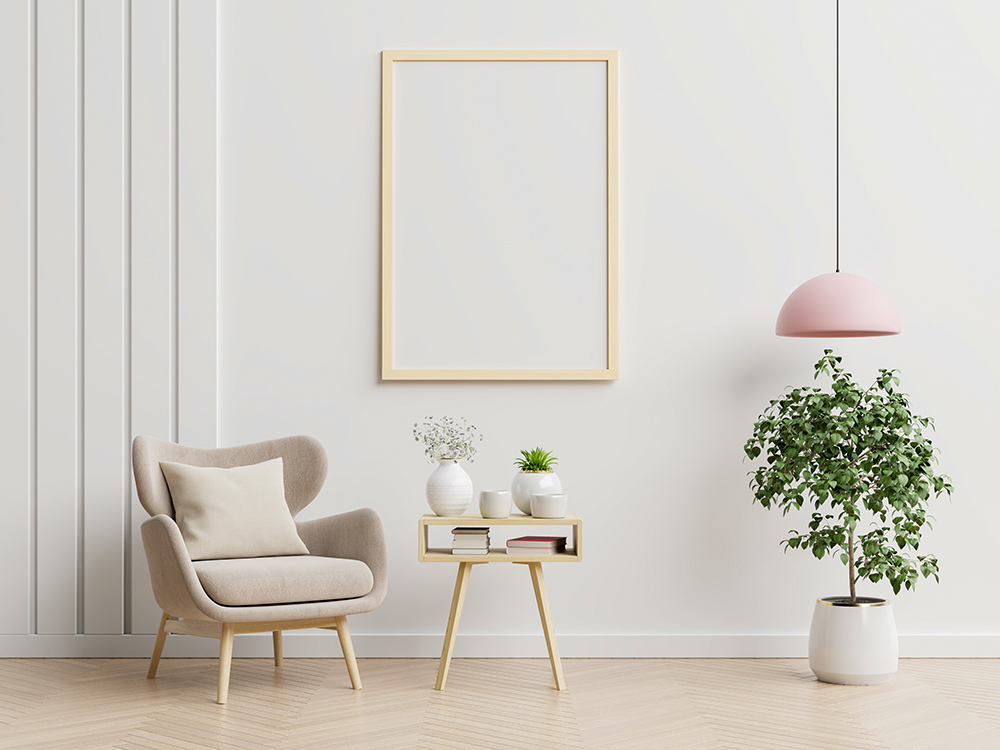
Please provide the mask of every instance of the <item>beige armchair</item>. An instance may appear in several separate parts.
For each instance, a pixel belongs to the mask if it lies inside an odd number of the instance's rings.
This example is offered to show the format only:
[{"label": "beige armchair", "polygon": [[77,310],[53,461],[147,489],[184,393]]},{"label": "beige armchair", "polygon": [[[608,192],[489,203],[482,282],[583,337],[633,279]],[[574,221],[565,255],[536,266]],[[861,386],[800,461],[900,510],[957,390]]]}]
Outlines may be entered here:
[{"label": "beige armchair", "polygon": [[374,610],[384,599],[387,583],[386,549],[381,519],[372,509],[363,509],[294,524],[309,555],[192,561],[177,523],[168,486],[159,464],[161,460],[194,466],[229,468],[256,464],[280,457],[283,463],[285,500],[293,517],[316,497],[327,476],[327,456],[322,444],[312,437],[296,436],[230,448],[212,449],[193,448],[140,435],[133,441],[133,466],[139,501],[151,517],[142,524],[141,531],[155,598],[163,612],[147,676],[153,679],[168,633],[216,638],[221,640],[217,703],[226,703],[234,635],[244,633],[273,632],[275,667],[282,666],[281,631],[304,628],[326,628],[338,633],[353,689],[362,689],[346,617]]}]

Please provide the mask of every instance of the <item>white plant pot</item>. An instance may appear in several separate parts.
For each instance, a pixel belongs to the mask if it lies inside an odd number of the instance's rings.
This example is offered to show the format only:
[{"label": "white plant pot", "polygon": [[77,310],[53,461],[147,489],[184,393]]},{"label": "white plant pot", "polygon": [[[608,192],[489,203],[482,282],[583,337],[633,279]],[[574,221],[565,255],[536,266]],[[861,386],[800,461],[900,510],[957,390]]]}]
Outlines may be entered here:
[{"label": "white plant pot", "polygon": [[426,484],[426,498],[431,509],[437,516],[460,516],[466,511],[473,499],[473,481],[455,459],[439,459],[439,465],[429,477]]},{"label": "white plant pot", "polygon": [[886,683],[898,669],[898,640],[891,605],[885,600],[870,598],[859,598],[858,604],[840,603],[846,597],[831,597],[817,600],[814,610],[809,639],[809,666],[821,682],[850,685],[873,685]]},{"label": "white plant pot", "polygon": [[483,518],[497,519],[503,519],[509,517],[512,505],[512,499],[510,491],[507,490],[481,491],[479,505],[480,513]]},{"label": "white plant pot", "polygon": [[531,515],[531,497],[535,494],[562,494],[562,485],[557,475],[553,472],[520,472],[515,475],[511,485],[511,492],[515,506],[524,514]]},{"label": "white plant pot", "polygon": [[560,519],[566,517],[568,506],[568,496],[565,494],[534,494],[531,498],[530,502],[531,516],[538,518]]}]

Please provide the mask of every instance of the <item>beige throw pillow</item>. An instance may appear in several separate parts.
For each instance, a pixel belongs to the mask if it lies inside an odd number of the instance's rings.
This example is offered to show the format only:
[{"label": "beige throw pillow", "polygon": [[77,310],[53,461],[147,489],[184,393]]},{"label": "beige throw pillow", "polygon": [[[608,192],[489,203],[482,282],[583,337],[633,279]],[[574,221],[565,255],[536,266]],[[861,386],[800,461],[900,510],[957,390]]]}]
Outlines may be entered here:
[{"label": "beige throw pillow", "polygon": [[308,554],[308,550],[297,534],[294,521],[284,498],[283,463],[281,457],[258,464],[231,468],[199,467],[161,460],[160,467],[169,488],[178,524],[192,560],[259,557]]}]

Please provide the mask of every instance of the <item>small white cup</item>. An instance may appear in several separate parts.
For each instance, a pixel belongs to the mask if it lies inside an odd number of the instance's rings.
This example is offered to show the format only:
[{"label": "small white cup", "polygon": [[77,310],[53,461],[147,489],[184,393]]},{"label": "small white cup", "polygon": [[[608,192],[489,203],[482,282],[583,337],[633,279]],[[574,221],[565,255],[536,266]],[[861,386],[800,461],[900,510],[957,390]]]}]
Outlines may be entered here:
[{"label": "small white cup", "polygon": [[530,507],[532,516],[539,518],[563,518],[567,515],[568,498],[568,494],[534,494],[531,498]]},{"label": "small white cup", "polygon": [[480,512],[483,518],[493,518],[497,519],[506,518],[511,514],[512,498],[510,490],[485,490],[480,492],[480,500],[479,504]]}]

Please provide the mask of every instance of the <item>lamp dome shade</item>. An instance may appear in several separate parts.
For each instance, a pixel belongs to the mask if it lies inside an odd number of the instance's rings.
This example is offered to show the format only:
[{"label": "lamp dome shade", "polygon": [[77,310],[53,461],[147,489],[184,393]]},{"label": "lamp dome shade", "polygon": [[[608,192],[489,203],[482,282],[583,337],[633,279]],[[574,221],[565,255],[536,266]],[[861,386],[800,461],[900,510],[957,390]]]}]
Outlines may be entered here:
[{"label": "lamp dome shade", "polygon": [[865,278],[854,274],[835,272],[814,277],[797,287],[786,300],[778,315],[775,332],[778,336],[795,337],[865,337],[900,334],[901,326],[899,317],[890,299],[877,285]]}]

